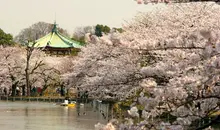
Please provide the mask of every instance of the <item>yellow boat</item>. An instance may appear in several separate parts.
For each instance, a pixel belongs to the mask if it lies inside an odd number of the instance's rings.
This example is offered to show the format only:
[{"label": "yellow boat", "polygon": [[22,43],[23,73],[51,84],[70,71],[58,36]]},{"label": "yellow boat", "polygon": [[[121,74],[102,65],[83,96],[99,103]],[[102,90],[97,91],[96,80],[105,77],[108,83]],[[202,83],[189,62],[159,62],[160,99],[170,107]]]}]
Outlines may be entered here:
[{"label": "yellow boat", "polygon": [[71,101],[69,104],[69,102],[65,100],[64,103],[59,104],[62,106],[73,107],[75,107],[76,103],[75,101]]},{"label": "yellow boat", "polygon": [[69,104],[61,104],[61,106],[74,107],[75,107],[76,104],[75,103],[71,103]]}]

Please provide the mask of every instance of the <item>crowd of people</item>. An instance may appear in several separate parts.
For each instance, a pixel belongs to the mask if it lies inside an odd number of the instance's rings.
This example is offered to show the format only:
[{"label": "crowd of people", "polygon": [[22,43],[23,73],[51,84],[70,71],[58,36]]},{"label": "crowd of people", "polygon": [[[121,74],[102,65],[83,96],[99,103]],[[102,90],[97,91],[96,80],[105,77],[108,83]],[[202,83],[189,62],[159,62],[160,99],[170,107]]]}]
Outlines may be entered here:
[{"label": "crowd of people", "polygon": [[[6,88],[7,87],[0,88],[0,95],[5,96],[25,96],[25,89],[23,85],[22,87],[18,87]],[[41,96],[42,94],[42,88],[38,87],[36,87],[34,86],[31,90],[31,96],[37,96],[37,95]]]}]

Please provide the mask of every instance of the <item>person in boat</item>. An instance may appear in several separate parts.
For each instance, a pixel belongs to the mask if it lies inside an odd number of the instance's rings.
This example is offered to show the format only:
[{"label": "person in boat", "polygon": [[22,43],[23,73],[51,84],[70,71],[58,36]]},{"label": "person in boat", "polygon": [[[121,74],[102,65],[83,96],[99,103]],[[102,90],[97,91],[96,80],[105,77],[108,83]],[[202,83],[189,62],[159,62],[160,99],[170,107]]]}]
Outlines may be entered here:
[{"label": "person in boat", "polygon": [[68,100],[64,100],[64,103],[61,104],[65,105],[68,105],[69,104]]},{"label": "person in boat", "polygon": [[65,97],[65,102],[66,100],[67,104],[70,104],[71,102],[70,97]]}]

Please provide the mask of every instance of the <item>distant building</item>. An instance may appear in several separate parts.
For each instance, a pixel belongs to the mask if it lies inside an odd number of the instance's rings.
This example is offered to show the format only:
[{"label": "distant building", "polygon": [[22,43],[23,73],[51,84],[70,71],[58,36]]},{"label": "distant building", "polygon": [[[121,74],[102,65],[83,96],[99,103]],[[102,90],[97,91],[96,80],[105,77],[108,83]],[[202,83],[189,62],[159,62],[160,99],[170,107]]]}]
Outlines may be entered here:
[{"label": "distant building", "polygon": [[35,41],[37,42],[34,45],[34,47],[41,48],[45,51],[50,53],[53,54],[70,54],[73,50],[77,51],[83,46],[78,42],[73,40],[63,35],[59,32],[57,28],[57,24],[55,23],[54,22],[54,26],[51,32],[45,36]]}]

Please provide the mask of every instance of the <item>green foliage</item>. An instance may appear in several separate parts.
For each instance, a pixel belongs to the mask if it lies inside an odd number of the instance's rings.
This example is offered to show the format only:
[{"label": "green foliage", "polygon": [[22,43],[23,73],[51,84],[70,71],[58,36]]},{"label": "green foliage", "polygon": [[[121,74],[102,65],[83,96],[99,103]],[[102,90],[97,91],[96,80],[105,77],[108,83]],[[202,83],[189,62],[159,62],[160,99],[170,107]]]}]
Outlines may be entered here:
[{"label": "green foliage", "polygon": [[112,28],[115,30],[119,32],[119,33],[123,33],[125,31],[121,28]]},{"label": "green foliage", "polygon": [[5,33],[1,28],[0,31],[0,45],[7,46],[14,45],[14,42],[11,40],[13,40],[13,36],[10,34]]},{"label": "green foliage", "polygon": [[109,28],[111,27],[109,27],[105,25],[106,26],[97,24],[95,27],[95,35],[99,37],[101,37],[103,32],[104,33],[106,34],[109,33],[111,29]]},{"label": "green foliage", "polygon": [[72,37],[71,39],[80,43],[80,45],[85,45],[86,44],[84,35],[83,37],[78,38],[76,37]]}]

